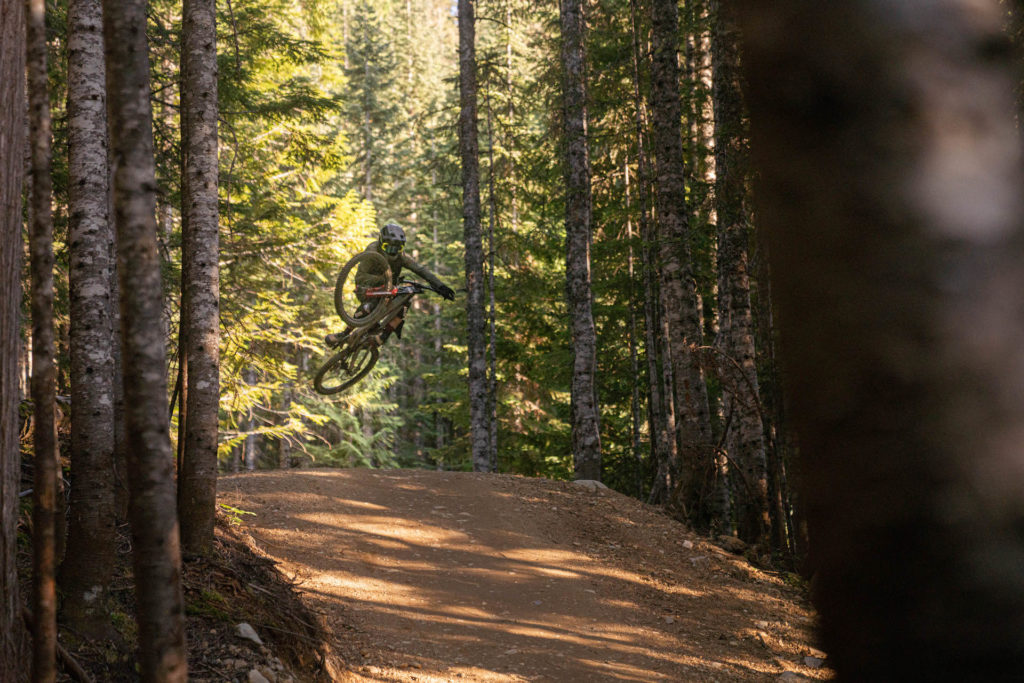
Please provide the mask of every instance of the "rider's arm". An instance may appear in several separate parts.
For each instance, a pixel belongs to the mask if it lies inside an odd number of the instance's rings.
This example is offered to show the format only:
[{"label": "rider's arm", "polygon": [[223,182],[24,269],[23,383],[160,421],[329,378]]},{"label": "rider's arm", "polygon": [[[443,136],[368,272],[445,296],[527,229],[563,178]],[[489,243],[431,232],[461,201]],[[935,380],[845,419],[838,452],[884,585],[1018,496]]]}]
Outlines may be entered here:
[{"label": "rider's arm", "polygon": [[403,261],[403,267],[423,278],[435,289],[439,289],[445,286],[437,276],[424,267],[417,263],[407,255],[403,253],[402,257]]}]

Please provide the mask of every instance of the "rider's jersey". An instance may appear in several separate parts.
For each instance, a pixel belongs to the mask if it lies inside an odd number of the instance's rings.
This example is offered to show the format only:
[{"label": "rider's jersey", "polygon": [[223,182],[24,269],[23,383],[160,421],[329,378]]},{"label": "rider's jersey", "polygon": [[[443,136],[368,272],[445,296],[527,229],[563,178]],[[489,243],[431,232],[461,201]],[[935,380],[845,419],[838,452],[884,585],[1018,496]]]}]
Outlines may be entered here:
[{"label": "rider's jersey", "polygon": [[[363,251],[382,254],[387,260],[391,270],[393,284],[398,282],[402,269],[406,268],[424,279],[434,288],[440,288],[444,285],[435,275],[412,259],[403,252],[393,256],[389,255],[382,250],[378,242],[374,241]],[[360,263],[355,276],[355,283],[357,287],[357,294],[361,300],[364,288],[379,286],[385,283],[385,273],[379,266],[379,261],[373,260],[368,260]]]}]

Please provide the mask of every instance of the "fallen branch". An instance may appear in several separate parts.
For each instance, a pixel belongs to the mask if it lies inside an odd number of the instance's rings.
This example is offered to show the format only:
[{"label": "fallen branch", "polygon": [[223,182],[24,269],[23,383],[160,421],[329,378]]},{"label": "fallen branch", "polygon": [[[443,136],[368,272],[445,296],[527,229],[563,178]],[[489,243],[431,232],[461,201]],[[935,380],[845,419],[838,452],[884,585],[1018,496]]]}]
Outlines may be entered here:
[{"label": "fallen branch", "polygon": [[[66,670],[82,683],[95,683],[88,673],[77,661],[58,641],[56,644],[57,655]],[[23,608],[22,613],[23,619],[31,633],[33,623],[33,619],[32,615],[27,608]]]}]

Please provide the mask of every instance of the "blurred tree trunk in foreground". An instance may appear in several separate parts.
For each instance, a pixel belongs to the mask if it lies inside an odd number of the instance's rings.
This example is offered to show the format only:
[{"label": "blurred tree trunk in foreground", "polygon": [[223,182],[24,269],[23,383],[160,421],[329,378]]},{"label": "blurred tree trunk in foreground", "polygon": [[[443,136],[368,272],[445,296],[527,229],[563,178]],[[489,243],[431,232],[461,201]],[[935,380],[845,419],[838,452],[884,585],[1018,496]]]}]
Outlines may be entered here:
[{"label": "blurred tree trunk in foreground", "polygon": [[926,3],[778,1],[770,4],[742,1],[753,152],[761,175],[759,221],[770,231],[773,276],[793,411],[801,441],[803,481],[825,647],[843,680],[1008,680],[1019,677],[1024,657],[1024,330],[1024,242],[1020,145],[1014,123],[1018,62],[1003,31],[1002,3],[961,0]]}]

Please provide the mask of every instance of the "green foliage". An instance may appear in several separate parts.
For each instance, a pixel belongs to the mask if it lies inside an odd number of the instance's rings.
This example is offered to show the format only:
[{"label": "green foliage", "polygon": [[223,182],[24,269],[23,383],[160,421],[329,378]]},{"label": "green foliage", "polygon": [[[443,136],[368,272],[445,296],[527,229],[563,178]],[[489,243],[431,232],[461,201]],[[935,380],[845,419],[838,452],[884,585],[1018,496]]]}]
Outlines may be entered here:
[{"label": "green foliage", "polygon": [[233,622],[233,616],[227,601],[224,597],[212,589],[205,588],[186,603],[186,614],[193,616],[202,616],[226,623]]},{"label": "green foliage", "polygon": [[222,503],[217,507],[226,514],[229,522],[233,526],[240,526],[244,515],[251,515],[255,516],[256,513],[250,511],[246,511],[239,508]]}]

